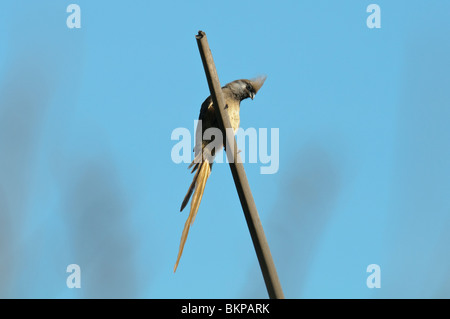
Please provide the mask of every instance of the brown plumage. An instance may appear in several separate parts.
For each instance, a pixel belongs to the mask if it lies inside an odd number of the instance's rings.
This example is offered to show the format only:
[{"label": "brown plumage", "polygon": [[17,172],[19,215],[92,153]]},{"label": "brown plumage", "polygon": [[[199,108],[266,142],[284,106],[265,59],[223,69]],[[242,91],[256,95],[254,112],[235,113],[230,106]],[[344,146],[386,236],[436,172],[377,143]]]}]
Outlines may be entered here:
[{"label": "brown plumage", "polygon": [[[173,270],[175,272],[182,254],[190,227],[194,221],[202,198],[207,179],[209,178],[216,151],[217,151],[223,147],[223,141],[220,141],[220,148],[212,151],[208,146],[211,141],[202,139],[203,133],[209,128],[218,126],[215,109],[210,95],[202,104],[199,117],[202,122],[201,129],[198,125],[196,132],[196,144],[194,148],[195,157],[188,169],[193,168],[191,173],[195,172],[194,178],[182,203],[180,211],[184,209],[193,193],[191,204],[190,212],[185,224],[182,234],[177,260]],[[231,125],[235,134],[239,126],[240,122],[239,113],[241,101],[249,97],[253,99],[255,95],[263,85],[266,78],[265,76],[250,80],[243,79],[231,82],[222,87],[222,91]]]}]

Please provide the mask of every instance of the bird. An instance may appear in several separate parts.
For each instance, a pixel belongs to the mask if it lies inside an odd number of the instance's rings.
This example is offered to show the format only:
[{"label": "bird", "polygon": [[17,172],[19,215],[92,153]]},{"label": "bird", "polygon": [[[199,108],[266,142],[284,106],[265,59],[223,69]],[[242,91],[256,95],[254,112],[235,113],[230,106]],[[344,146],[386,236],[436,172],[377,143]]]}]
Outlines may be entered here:
[{"label": "bird", "polygon": [[[204,132],[209,128],[219,128],[216,113],[216,108],[210,95],[205,100],[201,106],[199,117],[199,122],[203,125],[197,125],[196,134],[196,143],[194,147],[194,159],[187,169],[193,168],[191,172],[195,174],[181,205],[180,212],[184,209],[192,196],[190,211],[182,233],[177,259],[174,268],[174,273],[176,272],[188,234],[190,227],[194,221],[200,205],[207,179],[209,178],[215,155],[215,151],[224,147],[223,140],[214,142],[221,145],[213,149],[208,146],[212,145],[210,140],[203,139]],[[240,102],[248,98],[253,99],[266,80],[267,76],[260,76],[253,79],[241,79],[230,82],[221,88],[225,103],[225,108],[227,111],[234,134],[236,134],[240,124]]]}]

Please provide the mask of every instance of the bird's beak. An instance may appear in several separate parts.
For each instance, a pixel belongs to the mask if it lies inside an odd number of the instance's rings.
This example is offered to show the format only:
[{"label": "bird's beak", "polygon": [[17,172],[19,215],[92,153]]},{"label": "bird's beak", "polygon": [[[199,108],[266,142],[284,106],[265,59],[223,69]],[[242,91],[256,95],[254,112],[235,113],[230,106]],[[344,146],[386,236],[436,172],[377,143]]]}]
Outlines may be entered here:
[{"label": "bird's beak", "polygon": [[250,92],[250,97],[253,101],[255,94],[253,92]]}]

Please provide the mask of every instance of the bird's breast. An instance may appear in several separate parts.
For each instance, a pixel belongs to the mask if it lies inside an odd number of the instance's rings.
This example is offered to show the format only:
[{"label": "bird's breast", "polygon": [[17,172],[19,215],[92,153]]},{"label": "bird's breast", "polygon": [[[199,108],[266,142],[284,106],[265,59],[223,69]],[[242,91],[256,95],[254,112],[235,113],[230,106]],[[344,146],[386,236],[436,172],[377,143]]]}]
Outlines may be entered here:
[{"label": "bird's breast", "polygon": [[240,122],[240,118],[239,113],[240,109],[239,105],[228,105],[228,109],[227,107],[229,117],[230,119],[230,123],[233,129],[234,133],[235,135],[238,128],[239,128]]}]

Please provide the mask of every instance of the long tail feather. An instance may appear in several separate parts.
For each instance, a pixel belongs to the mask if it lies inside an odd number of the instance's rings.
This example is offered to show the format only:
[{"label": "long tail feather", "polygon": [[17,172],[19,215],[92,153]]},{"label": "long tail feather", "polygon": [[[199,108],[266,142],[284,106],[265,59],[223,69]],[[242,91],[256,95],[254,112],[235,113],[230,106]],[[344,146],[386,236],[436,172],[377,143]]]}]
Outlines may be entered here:
[{"label": "long tail feather", "polygon": [[188,167],[189,170],[192,166],[198,167],[198,164],[202,162],[201,160],[203,152],[202,154],[202,152],[198,152],[198,153],[195,157],[194,159]]},{"label": "long tail feather", "polygon": [[[191,203],[190,212],[185,224],[182,234],[180,244],[178,255],[176,263],[174,267],[174,273],[178,266],[184,247],[190,227],[194,221],[201,201],[207,180],[210,174],[210,166],[208,160],[204,160],[200,165],[193,182],[195,190]],[[189,193],[190,191],[192,194],[191,187],[190,188],[187,195],[191,195]]]},{"label": "long tail feather", "polygon": [[210,167],[209,163],[205,160],[205,170],[203,174],[199,175],[198,185],[192,199],[191,210],[193,213],[191,224],[195,221],[195,218],[199,208],[200,204],[204,191],[207,179],[209,178],[210,172]]},{"label": "long tail feather", "polygon": [[196,163],[198,164],[194,164],[196,165],[192,168],[191,173],[193,173],[197,168],[198,170],[199,163]]},{"label": "long tail feather", "polygon": [[197,178],[199,174],[200,170],[197,170],[195,174],[191,184],[189,188],[187,193],[184,198],[180,209],[180,212],[183,211],[183,210],[187,204],[194,190],[196,184]]},{"label": "long tail feather", "polygon": [[198,168],[201,163],[202,152],[199,152],[191,163],[188,168],[189,169],[193,166],[191,173],[195,172],[196,170],[196,173],[190,186],[187,193],[184,198],[180,209],[180,213],[184,209],[188,202],[192,194],[195,187],[197,177],[199,172]]}]

